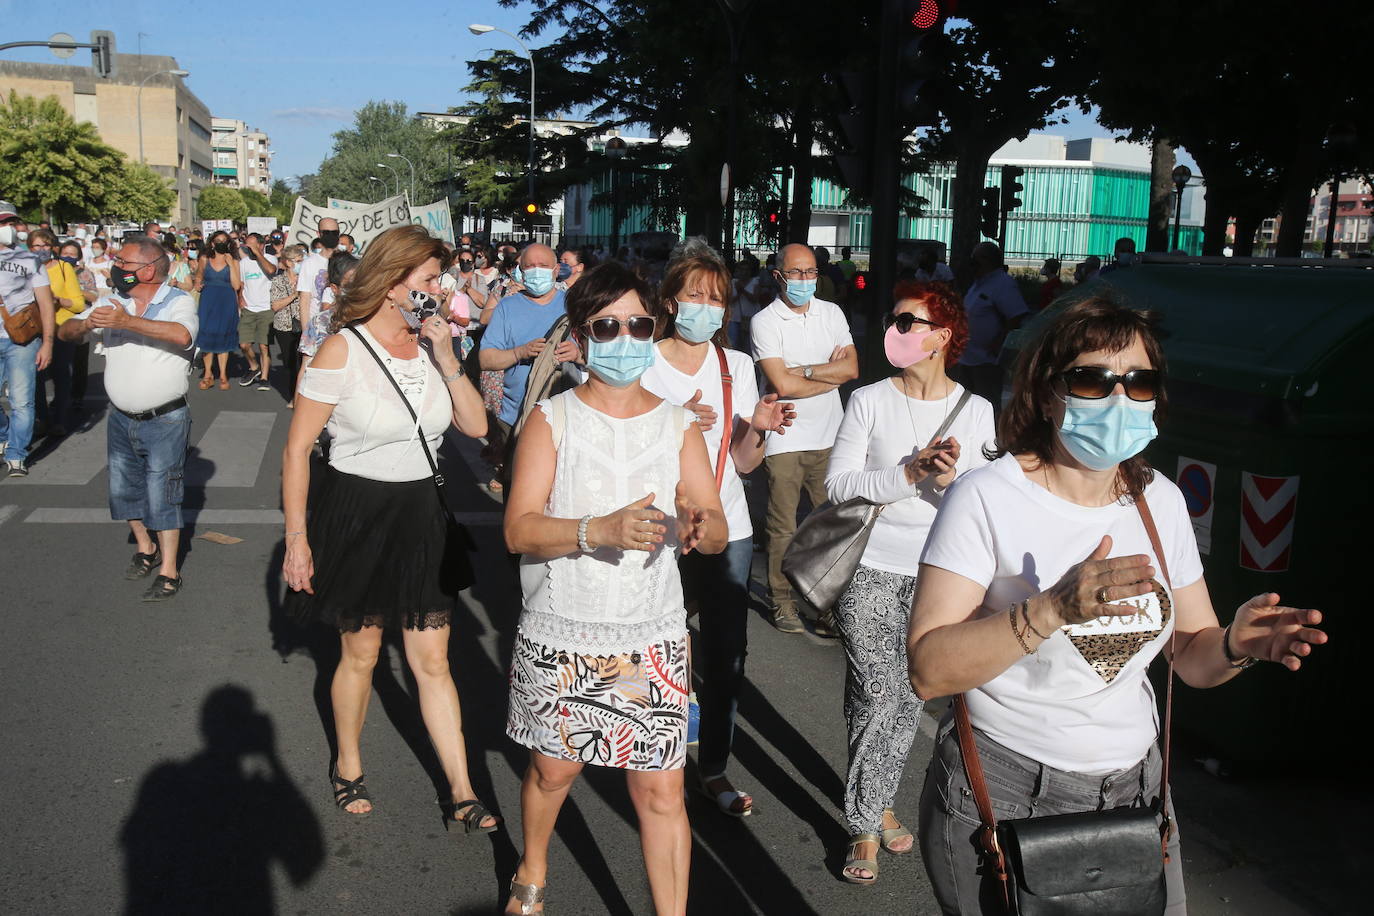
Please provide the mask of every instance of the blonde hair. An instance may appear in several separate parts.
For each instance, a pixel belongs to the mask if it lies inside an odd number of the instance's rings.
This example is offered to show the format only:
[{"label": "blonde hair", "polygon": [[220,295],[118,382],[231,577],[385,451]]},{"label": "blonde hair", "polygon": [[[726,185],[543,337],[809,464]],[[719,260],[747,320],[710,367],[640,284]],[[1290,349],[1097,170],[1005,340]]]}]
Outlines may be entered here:
[{"label": "blonde hair", "polygon": [[393,287],[404,282],[413,271],[431,258],[438,259],[442,268],[447,266],[449,256],[441,241],[431,236],[424,228],[416,224],[388,229],[369,244],[351,280],[341,288],[334,306],[333,328],[337,329],[349,324],[367,321],[385,304],[387,295]]}]

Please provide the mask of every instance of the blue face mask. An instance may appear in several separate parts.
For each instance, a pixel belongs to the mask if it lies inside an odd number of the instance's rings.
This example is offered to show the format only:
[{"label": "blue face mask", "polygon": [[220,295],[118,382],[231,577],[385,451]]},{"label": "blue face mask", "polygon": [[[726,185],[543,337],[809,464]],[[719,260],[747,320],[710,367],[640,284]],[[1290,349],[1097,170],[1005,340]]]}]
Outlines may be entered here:
[{"label": "blue face mask", "polygon": [[532,267],[523,271],[521,280],[527,291],[536,297],[540,297],[550,292],[554,285],[554,274],[552,268]]},{"label": "blue face mask", "polygon": [[615,387],[624,387],[634,382],[655,362],[655,349],[652,341],[640,341],[628,334],[621,334],[607,344],[588,339],[586,366],[603,381]]},{"label": "blue face mask", "polygon": [[817,279],[796,280],[787,279],[785,289],[787,299],[790,304],[796,306],[806,305],[813,298],[817,284]]},{"label": "blue face mask", "polygon": [[1059,430],[1060,439],[1070,454],[1082,464],[1094,470],[1105,471],[1142,452],[1158,434],[1153,418],[1155,401],[1135,402],[1122,393],[1103,399],[1086,399],[1070,396],[1064,399],[1066,404],[1065,414]]},{"label": "blue face mask", "polygon": [[722,325],[725,313],[723,308],[712,306],[705,303],[676,301],[678,310],[675,320],[675,329],[684,339],[692,343],[703,343],[709,341]]},{"label": "blue face mask", "polygon": [[572,270],[571,266],[564,262],[560,262],[558,267],[557,278],[560,281],[566,280],[571,274]]}]

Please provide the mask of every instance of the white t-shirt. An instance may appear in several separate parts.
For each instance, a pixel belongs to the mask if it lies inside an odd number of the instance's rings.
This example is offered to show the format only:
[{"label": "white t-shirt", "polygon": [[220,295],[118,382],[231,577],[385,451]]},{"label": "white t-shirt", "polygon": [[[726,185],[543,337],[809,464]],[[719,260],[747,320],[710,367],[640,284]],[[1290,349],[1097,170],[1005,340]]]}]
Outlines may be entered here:
[{"label": "white t-shirt", "polygon": [[[414,419],[361,341],[349,330],[341,333],[348,346],[348,356],[343,369],[306,368],[299,391],[306,398],[335,406],[326,425],[331,435],[330,466],[339,471],[374,480],[396,482],[422,479],[432,475]],[[391,356],[364,328],[359,328],[377,354],[381,357],[416,411],[432,454],[436,455],[443,435],[452,421],[452,402],[447,387],[423,349],[417,358],[406,360]]]},{"label": "white t-shirt", "polygon": [[311,297],[308,310],[303,310],[301,316],[302,325],[306,325],[314,315],[321,301],[321,297],[328,286],[328,259],[313,251],[303,261],[297,275],[297,292],[309,293]]},{"label": "white t-shirt", "polygon": [[[907,397],[891,377],[852,392],[829,461],[825,482],[830,499],[836,503],[859,496],[886,505],[874,526],[860,563],[873,569],[915,577],[922,549],[944,495],[930,476],[914,486],[907,479],[904,466],[922,448],[926,446],[962,397],[963,387],[955,383],[947,397],[936,400],[921,400]],[[944,434],[959,440],[960,456],[955,468],[959,475],[988,463],[981,450],[992,443],[995,433],[992,407],[984,398],[972,396]]]},{"label": "white t-shirt", "polygon": [[[105,357],[104,384],[109,400],[116,408],[135,413],[155,408],[186,394],[189,377],[187,371],[198,329],[198,306],[188,293],[164,283],[155,293],[142,317],[148,320],[175,322],[188,329],[191,343],[185,347],[152,339],[125,329],[88,328],[89,332],[103,344]],[[138,315],[135,300],[112,295],[100,299],[75,317],[86,320],[95,308],[105,306],[121,308],[131,315]]]},{"label": "white t-shirt", "polygon": [[[755,359],[781,358],[787,368],[828,363],[835,347],[852,345],[853,341],[847,319],[836,304],[814,297],[804,312],[795,311],[778,298],[757,314],[751,321],[751,336]],[[786,399],[795,404],[797,416],[784,435],[769,432],[765,448],[765,456],[793,452],[825,449],[832,446],[843,415],[842,403],[837,388],[811,397]]]},{"label": "white t-shirt", "polygon": [[[724,402],[719,361],[714,348],[710,346],[700,369],[690,377],[672,366],[662,354],[660,342],[655,363],[640,378],[645,389],[675,405],[683,405],[699,390],[703,393],[700,403],[711,406],[720,415]],[[747,354],[727,348],[725,352],[732,380],[732,418],[719,416],[714,426],[703,433],[713,476],[726,425],[741,419],[747,424],[759,399],[753,363]],[[721,492],[721,499],[731,541],[752,537],[753,533],[743,485],[731,456],[727,456]]]},{"label": "white t-shirt", "polygon": [[[1073,636],[1062,630],[986,684],[965,693],[973,724],[1003,746],[1060,770],[1097,775],[1132,767],[1144,757],[1158,733],[1154,692],[1146,675],[1149,662],[1162,650],[1174,628],[1172,612],[1163,627],[1135,635]],[[1053,586],[1069,567],[1087,558],[1105,534],[1113,537],[1112,556],[1149,555],[1159,584],[1165,581],[1134,503],[1087,508],[1061,499],[1029,480],[1014,457],[1009,454],[955,481],[929,534],[921,562],[959,574],[988,589],[977,616],[1006,616],[1011,605]],[[1158,472],[1144,494],[1156,523],[1175,589],[1197,583],[1203,572],[1192,527],[1181,492]],[[1097,641],[1087,649],[1092,665],[1074,642]]]},{"label": "white t-shirt", "polygon": [[[4,304],[0,306],[13,314],[36,301],[35,288],[50,286],[48,275],[31,251],[13,248],[2,248],[0,252],[0,299]],[[10,339],[0,323],[0,339]]]},{"label": "white t-shirt", "polygon": [[242,282],[242,293],[245,310],[252,312],[270,311],[271,306],[271,279],[265,273],[257,262],[250,257],[241,257],[240,262],[240,274]]}]

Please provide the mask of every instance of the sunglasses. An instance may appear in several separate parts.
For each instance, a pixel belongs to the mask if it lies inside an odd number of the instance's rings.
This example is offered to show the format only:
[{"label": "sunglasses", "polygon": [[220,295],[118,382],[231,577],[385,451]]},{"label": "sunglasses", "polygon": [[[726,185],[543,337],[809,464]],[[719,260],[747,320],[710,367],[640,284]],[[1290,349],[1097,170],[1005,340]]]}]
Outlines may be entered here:
[{"label": "sunglasses", "polygon": [[655,319],[647,315],[633,316],[623,323],[621,319],[610,317],[597,318],[584,324],[592,341],[600,343],[608,343],[620,336],[622,325],[627,326],[631,337],[639,341],[652,341],[656,325]]},{"label": "sunglasses", "polygon": [[1057,375],[1057,380],[1062,381],[1068,395],[1091,400],[1102,399],[1111,395],[1118,383],[1122,385],[1128,397],[1134,401],[1144,402],[1157,399],[1162,387],[1162,380],[1159,371],[1151,369],[1136,369],[1119,375],[1103,367],[1080,366],[1069,369]]},{"label": "sunglasses", "polygon": [[885,331],[895,325],[902,334],[909,333],[915,324],[919,323],[926,326],[930,329],[938,329],[942,326],[926,319],[920,318],[910,313],[892,314],[888,313],[883,316],[883,327]]}]

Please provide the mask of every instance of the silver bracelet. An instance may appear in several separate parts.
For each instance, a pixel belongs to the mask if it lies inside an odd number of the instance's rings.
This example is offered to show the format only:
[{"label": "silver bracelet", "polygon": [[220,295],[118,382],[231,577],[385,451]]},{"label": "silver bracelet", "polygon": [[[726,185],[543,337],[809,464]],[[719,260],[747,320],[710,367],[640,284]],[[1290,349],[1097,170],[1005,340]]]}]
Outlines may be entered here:
[{"label": "silver bracelet", "polygon": [[589,514],[582,517],[579,522],[578,529],[577,538],[579,549],[583,552],[591,552],[593,549],[587,540],[587,535],[589,524],[594,516]]},{"label": "silver bracelet", "polygon": [[441,379],[445,384],[455,382],[464,375],[463,368],[460,361],[460,366],[457,372],[452,375],[445,375],[441,373]]}]

